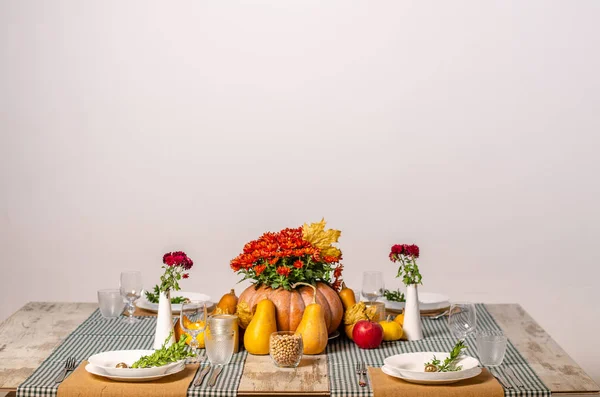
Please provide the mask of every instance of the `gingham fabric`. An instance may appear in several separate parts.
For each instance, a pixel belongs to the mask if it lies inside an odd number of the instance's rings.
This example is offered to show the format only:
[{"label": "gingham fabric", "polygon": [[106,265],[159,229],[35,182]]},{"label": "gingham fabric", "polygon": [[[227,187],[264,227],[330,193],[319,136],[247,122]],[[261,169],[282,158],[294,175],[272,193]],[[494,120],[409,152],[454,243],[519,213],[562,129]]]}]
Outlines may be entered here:
[{"label": "gingham fabric", "polygon": [[[64,367],[66,359],[74,356],[78,365],[92,355],[103,351],[137,349],[152,349],[156,323],[156,317],[137,317],[140,321],[134,324],[126,324],[122,318],[104,319],[97,309],[63,341],[40,366],[36,371],[17,388],[17,397],[40,397],[45,396],[52,397],[56,396],[59,384],[55,384],[54,380]],[[244,349],[233,356],[230,364],[224,367],[214,387],[208,387],[208,376],[201,386],[188,388],[187,395],[191,397],[206,396],[236,396],[247,353]]]},{"label": "gingham fabric", "polygon": [[[353,342],[343,336],[331,341],[327,347],[327,353],[330,391],[332,397],[347,396],[351,397],[374,396],[370,383],[367,387],[359,387],[358,382],[358,377],[355,372],[356,364],[364,361],[367,366],[381,367],[386,357],[402,353],[429,351],[449,352],[456,342],[447,324],[447,316],[436,320],[424,317],[422,320],[424,339],[417,341],[403,341],[385,342],[377,349],[361,349]],[[501,366],[493,369],[487,368],[494,374],[504,374],[504,378],[512,385],[514,389],[504,389],[505,396],[547,396],[551,394],[548,388],[544,385],[511,342],[509,341],[505,357]],[[477,326],[479,330],[502,331],[489,313],[483,304],[477,304]],[[525,388],[517,388],[504,373],[503,368],[511,367],[520,381],[524,384]],[[466,341],[468,347],[466,354],[478,358],[475,337],[470,335]]]}]

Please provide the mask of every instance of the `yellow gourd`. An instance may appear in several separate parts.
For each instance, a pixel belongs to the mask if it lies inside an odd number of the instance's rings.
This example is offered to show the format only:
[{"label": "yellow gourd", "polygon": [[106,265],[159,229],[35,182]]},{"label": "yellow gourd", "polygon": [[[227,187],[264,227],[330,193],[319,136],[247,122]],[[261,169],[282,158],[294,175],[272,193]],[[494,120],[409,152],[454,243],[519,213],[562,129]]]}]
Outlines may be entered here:
[{"label": "yellow gourd", "polygon": [[270,336],[272,333],[277,331],[275,309],[275,305],[269,299],[264,299],[257,304],[257,307],[252,319],[248,325],[244,334],[244,346],[250,354],[259,355],[264,355],[269,354],[269,344]]},{"label": "yellow gourd", "polygon": [[404,318],[404,313],[400,313],[402,314],[398,314],[394,319],[394,322],[398,323],[401,326],[403,326]]},{"label": "yellow gourd", "polygon": [[376,307],[372,306],[367,308],[364,302],[360,302],[356,303],[346,310],[344,314],[344,320],[343,318],[345,332],[349,339],[353,339],[352,335],[354,326],[358,321],[363,320],[372,320],[376,315]]},{"label": "yellow gourd", "polygon": [[338,294],[342,302],[344,309],[345,310],[346,310],[351,307],[356,303],[356,298],[353,290],[347,287],[346,288],[345,282],[342,282],[342,288],[339,292]]},{"label": "yellow gourd", "polygon": [[229,293],[223,295],[219,301],[216,307],[216,312],[219,314],[235,314],[238,301],[238,299],[233,288]]},{"label": "yellow gourd", "polygon": [[383,341],[395,341],[401,339],[403,334],[403,330],[401,326],[396,322],[392,320],[390,315],[387,319],[379,322],[383,329]]},{"label": "yellow gourd", "polygon": [[325,317],[321,305],[316,302],[316,295],[317,291],[315,286],[305,283],[297,283],[291,287],[294,288],[298,285],[305,285],[313,288],[313,299],[312,303],[306,306],[300,323],[296,329],[295,333],[302,336],[303,344],[303,353],[311,355],[323,353],[327,345],[328,339],[327,324],[326,326]]}]

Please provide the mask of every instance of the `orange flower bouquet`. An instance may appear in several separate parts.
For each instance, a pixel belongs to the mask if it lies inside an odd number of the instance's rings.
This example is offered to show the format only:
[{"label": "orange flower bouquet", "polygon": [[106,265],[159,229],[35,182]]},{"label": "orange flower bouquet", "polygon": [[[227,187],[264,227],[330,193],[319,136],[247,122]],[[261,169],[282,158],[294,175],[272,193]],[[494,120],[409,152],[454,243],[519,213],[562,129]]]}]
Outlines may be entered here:
[{"label": "orange flower bouquet", "polygon": [[325,230],[326,221],[322,221],[317,223],[305,224],[301,227],[284,229],[276,233],[269,232],[265,233],[258,239],[250,242],[245,245],[242,253],[230,262],[230,267],[236,272],[244,276],[241,281],[248,279],[254,280],[257,287],[263,285],[276,289],[280,287],[291,291],[291,286],[298,282],[306,282],[314,284],[318,281],[326,282],[335,290],[339,289],[342,281],[341,277],[343,266],[340,262],[342,258],[342,252],[334,245],[342,233],[338,230]]}]

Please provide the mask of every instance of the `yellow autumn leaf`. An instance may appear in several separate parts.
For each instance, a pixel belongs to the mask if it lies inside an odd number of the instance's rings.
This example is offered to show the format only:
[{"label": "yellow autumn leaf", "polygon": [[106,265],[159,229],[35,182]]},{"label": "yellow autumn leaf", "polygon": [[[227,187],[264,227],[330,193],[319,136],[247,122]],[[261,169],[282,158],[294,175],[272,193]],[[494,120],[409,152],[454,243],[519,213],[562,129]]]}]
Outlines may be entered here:
[{"label": "yellow autumn leaf", "polygon": [[332,229],[325,230],[326,221],[322,218],[321,222],[303,225],[303,238],[310,243],[321,250],[322,256],[326,256],[337,257],[341,256],[341,251],[337,248],[332,246],[332,244],[337,242],[341,234],[341,231]]}]

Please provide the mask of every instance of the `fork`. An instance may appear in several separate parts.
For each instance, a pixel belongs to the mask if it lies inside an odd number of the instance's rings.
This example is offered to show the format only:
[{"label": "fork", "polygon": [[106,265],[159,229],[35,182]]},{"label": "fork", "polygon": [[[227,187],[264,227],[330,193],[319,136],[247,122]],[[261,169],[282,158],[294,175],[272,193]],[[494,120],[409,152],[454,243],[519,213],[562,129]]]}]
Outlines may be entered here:
[{"label": "fork", "polygon": [[367,371],[366,366],[364,362],[356,364],[356,373],[359,377],[359,386],[364,387],[367,385],[366,375]]},{"label": "fork", "polygon": [[66,360],[65,365],[62,372],[59,374],[55,380],[55,383],[59,383],[63,381],[65,378],[68,371],[73,371],[76,367],[76,359],[73,357],[71,357]]}]

